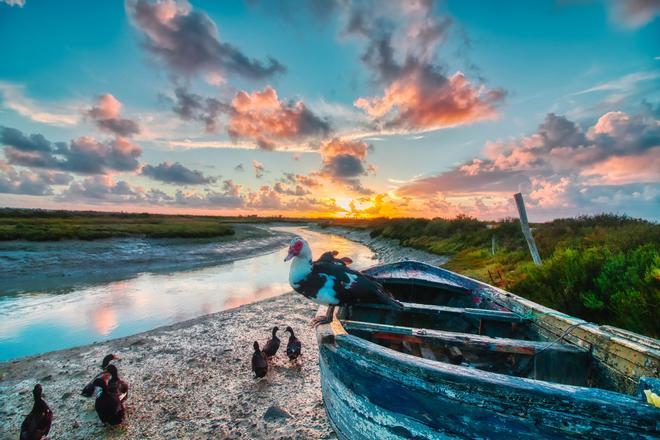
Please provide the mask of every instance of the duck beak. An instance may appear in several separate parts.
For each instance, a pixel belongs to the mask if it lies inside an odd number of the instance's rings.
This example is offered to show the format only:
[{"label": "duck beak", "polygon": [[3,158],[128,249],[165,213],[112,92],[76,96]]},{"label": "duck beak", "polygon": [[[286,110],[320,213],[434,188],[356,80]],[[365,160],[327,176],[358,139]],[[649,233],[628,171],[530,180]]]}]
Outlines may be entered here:
[{"label": "duck beak", "polygon": [[293,252],[290,250],[289,249],[288,255],[285,257],[284,262],[286,262],[290,260],[295,256]]}]

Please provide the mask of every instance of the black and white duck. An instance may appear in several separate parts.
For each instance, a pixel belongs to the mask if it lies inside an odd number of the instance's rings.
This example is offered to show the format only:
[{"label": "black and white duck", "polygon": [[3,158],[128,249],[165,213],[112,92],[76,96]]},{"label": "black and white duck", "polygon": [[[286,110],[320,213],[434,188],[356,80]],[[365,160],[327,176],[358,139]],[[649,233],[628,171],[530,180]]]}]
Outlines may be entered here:
[{"label": "black and white duck", "polygon": [[264,346],[263,351],[267,357],[274,357],[277,352],[280,346],[281,341],[276,334],[279,329],[276,325],[272,330],[272,336],[268,340]]},{"label": "black and white duck", "polygon": [[296,237],[290,243],[288,254],[284,261],[292,260],[289,275],[289,281],[294,290],[317,303],[329,306],[327,316],[316,318],[312,321],[314,325],[331,322],[334,306],[343,305],[351,305],[361,303],[384,304],[399,308],[404,307],[401,303],[392,297],[377,280],[350,268],[343,264],[325,261],[319,261],[313,262],[311,249],[308,243],[300,237]]},{"label": "black and white duck", "polygon": [[33,389],[33,393],[34,403],[31,411],[25,418],[21,426],[20,440],[38,440],[46,437],[50,431],[53,415],[48,405],[44,400],[42,387],[40,384],[36,384]]},{"label": "black and white duck", "polygon": [[264,377],[267,373],[268,369],[268,364],[267,359],[264,353],[260,349],[258,342],[254,341],[253,345],[254,351],[252,357],[252,370],[255,374],[255,378],[260,378]]},{"label": "black and white duck", "polygon": [[127,383],[123,380],[119,378],[117,366],[113,364],[107,365],[106,371],[110,374],[110,378],[108,382],[108,389],[111,391],[116,391],[120,399],[122,403],[127,399],[128,395],[129,387]]},{"label": "black and white duck", "polygon": [[295,336],[293,329],[288,325],[284,331],[290,333],[289,339],[287,344],[286,353],[290,361],[297,359],[301,355],[302,347],[301,341]]},{"label": "black and white duck", "polygon": [[111,362],[116,360],[120,360],[120,358],[113,354],[109,354],[104,357],[102,361],[101,366],[102,371],[96,375],[94,379],[93,379],[82,389],[81,394],[85,397],[93,397],[95,388],[93,384],[96,379],[102,377],[106,369]]},{"label": "black and white duck", "polygon": [[100,393],[97,397],[95,403],[95,409],[100,420],[103,424],[117,425],[123,422],[125,414],[125,410],[122,402],[116,389],[110,389],[107,382],[110,378],[110,374],[106,372],[103,376],[95,379],[93,383],[95,388],[97,387],[101,389]]}]

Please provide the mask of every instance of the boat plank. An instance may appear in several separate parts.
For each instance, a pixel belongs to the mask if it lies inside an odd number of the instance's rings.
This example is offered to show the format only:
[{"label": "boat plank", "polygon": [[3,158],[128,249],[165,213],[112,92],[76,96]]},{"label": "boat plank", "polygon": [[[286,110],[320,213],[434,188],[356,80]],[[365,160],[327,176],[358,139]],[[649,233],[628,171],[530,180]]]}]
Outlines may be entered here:
[{"label": "boat plank", "polygon": [[427,342],[431,341],[479,350],[532,355],[543,350],[550,350],[554,352],[575,353],[585,353],[582,349],[567,344],[559,343],[549,346],[550,342],[544,342],[504,338],[494,338],[485,336],[426,329],[387,325],[355,321],[343,321],[344,328],[349,331],[362,331],[374,333],[380,338],[384,338],[388,334],[407,336],[408,343],[420,341]]},{"label": "boat plank", "polygon": [[[468,318],[507,322],[522,322],[529,321],[529,319],[511,312],[496,310],[469,308],[441,306],[437,305],[402,302],[405,311],[435,315],[451,314],[464,316]],[[380,304],[364,304],[359,306],[361,307],[376,309],[397,310],[388,305]]]}]

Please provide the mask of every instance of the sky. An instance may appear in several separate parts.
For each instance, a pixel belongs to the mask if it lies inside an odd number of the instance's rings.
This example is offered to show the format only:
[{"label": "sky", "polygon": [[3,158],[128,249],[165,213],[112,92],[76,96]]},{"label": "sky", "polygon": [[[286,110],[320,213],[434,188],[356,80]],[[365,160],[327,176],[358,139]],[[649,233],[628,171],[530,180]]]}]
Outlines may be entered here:
[{"label": "sky", "polygon": [[489,220],[517,216],[512,194],[522,191],[531,221],[606,212],[660,220],[660,0],[437,1],[429,0],[252,0],[238,1],[132,0],[107,2],[27,0],[0,0],[0,199],[0,206],[33,208],[231,215],[365,217],[454,217],[462,214]]}]

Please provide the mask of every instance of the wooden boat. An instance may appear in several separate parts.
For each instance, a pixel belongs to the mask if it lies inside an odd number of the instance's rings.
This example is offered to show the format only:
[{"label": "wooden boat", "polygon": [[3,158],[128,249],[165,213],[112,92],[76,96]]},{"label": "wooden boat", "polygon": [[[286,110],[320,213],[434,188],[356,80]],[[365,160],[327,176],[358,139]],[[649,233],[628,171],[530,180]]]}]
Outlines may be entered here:
[{"label": "wooden boat", "polygon": [[365,273],[379,279],[394,296],[405,304],[405,309],[397,310],[381,305],[366,305],[338,308],[331,323],[317,327],[322,391],[328,418],[340,439],[366,439],[512,438],[659,438],[660,410],[647,402],[643,391],[648,388],[660,395],[659,363],[660,341],[573,318],[494,287],[440,268],[412,261],[370,267]]}]

